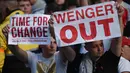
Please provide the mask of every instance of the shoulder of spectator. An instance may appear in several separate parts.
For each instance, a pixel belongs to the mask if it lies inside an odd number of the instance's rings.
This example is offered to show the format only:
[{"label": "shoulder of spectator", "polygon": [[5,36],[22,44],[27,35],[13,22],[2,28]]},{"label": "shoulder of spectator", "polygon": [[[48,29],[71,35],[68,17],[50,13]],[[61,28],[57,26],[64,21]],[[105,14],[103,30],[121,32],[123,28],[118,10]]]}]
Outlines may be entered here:
[{"label": "shoulder of spectator", "polygon": [[23,15],[24,13],[24,12],[18,9],[12,11],[11,12],[5,19],[2,23],[3,24],[0,24],[1,27],[0,28],[2,29],[7,25],[10,23],[10,17],[13,16],[17,14]]}]

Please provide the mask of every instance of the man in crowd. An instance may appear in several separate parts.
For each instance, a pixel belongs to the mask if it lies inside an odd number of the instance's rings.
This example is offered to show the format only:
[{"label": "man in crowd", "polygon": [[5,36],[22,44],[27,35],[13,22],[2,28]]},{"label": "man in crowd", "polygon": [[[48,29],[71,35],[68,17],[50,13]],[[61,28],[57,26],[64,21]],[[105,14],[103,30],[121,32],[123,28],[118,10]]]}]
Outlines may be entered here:
[{"label": "man in crowd", "polygon": [[[25,63],[27,63],[31,69],[31,72],[34,73],[38,72],[39,73],[59,73],[63,72],[61,73],[66,73],[67,63],[67,61],[72,61],[74,58],[75,53],[70,53],[74,51],[69,47],[64,47],[60,48],[60,51],[58,52],[56,52],[56,49],[57,47],[55,39],[52,37],[51,36],[51,41],[50,45],[40,45],[39,48],[40,49],[43,51],[39,54],[36,54],[28,51],[28,52],[25,51],[21,49],[17,46],[14,48],[10,48],[10,49],[17,58],[18,58]],[[55,63],[56,61],[56,65],[55,67]]]},{"label": "man in crowd", "polygon": [[127,24],[125,28],[124,27],[124,32],[123,33],[124,37],[122,38],[122,42],[121,55],[120,60],[118,66],[118,72],[121,73],[130,73],[130,61],[129,63],[130,57],[130,52],[129,54],[130,50],[130,37],[129,39],[130,35],[130,34],[126,34],[126,33],[130,33],[130,31],[126,29],[130,28],[129,27],[130,22],[127,22]]},{"label": "man in crowd", "polygon": [[[4,19],[0,25],[0,41],[1,41],[0,45],[0,49],[4,51],[3,52],[4,54],[0,56],[5,58],[0,58],[2,63],[0,64],[3,65],[4,63],[3,73],[6,72],[4,73],[9,73],[7,72],[11,73],[13,69],[14,69],[16,64],[12,63],[10,62],[12,61],[8,62],[9,63],[11,64],[8,64],[8,67],[7,65],[7,61],[10,61],[6,59],[8,58],[9,58],[10,53],[11,54],[8,49],[9,48],[7,44],[6,39],[4,35],[5,34],[6,35],[9,33],[5,32],[7,31],[2,29],[4,28],[8,25],[10,21],[9,21],[11,16],[18,14],[24,14],[20,9],[16,9],[18,8],[17,5],[17,1],[13,0],[15,1],[3,1],[4,3],[5,9],[6,7],[6,13],[5,11],[6,14],[4,18]],[[18,69],[14,72],[12,73],[14,73],[18,71]],[[21,68],[23,67],[22,65]],[[6,54],[6,58],[5,57]],[[5,64],[4,62],[5,60]],[[8,57],[7,56],[8,54]]]},{"label": "man in crowd", "polygon": [[129,63],[130,57],[130,52],[129,54],[130,50],[130,46],[129,48],[130,44],[130,39],[127,37],[123,37],[122,43],[121,54],[120,60],[118,65],[118,69],[119,73],[130,73],[130,61]]},{"label": "man in crowd", "polygon": [[[105,53],[104,54],[104,49],[103,42],[101,40],[97,41],[96,41],[85,43],[85,47],[88,51],[88,53],[84,54],[76,55],[75,59],[74,61],[78,63],[73,64],[73,69],[72,69],[67,73],[118,73],[118,63],[120,58],[121,50],[122,37],[117,37],[119,38],[113,38],[110,50]],[[123,9],[122,7],[117,5],[117,6],[119,9],[118,11],[119,17],[121,28],[121,33],[123,28],[122,23],[122,19],[121,17],[123,13]],[[78,57],[80,58],[77,58]],[[75,61],[76,60],[78,61]]]},{"label": "man in crowd", "polygon": [[[10,72],[15,73],[24,73],[22,72],[26,73],[30,73],[30,68],[26,67],[24,63],[19,60],[10,52],[8,48],[13,48],[15,47],[11,47],[8,45],[7,44],[6,40],[7,40],[3,34],[7,35],[8,33],[6,28],[8,28],[8,25],[10,21],[10,17],[17,14],[24,14],[23,12],[25,12],[25,14],[29,14],[30,14],[32,9],[31,4],[29,0],[18,0],[18,2],[15,0],[13,1],[6,1],[5,4],[7,6],[8,10],[8,12],[10,12],[2,23],[1,26],[1,31],[4,31],[2,32],[1,33],[1,38],[0,36],[1,40],[1,43],[0,44],[3,46],[1,46],[4,50],[5,54],[1,55],[4,57],[6,54],[6,56],[5,60],[1,58],[2,61],[5,61],[3,69],[3,73],[12,73]],[[36,52],[38,51],[34,51],[33,47],[34,48],[38,48],[38,45],[20,45],[19,43],[19,47],[26,51],[29,50],[35,52]]]},{"label": "man in crowd", "polygon": [[30,0],[17,0],[18,2],[18,8],[22,10],[25,14],[31,14],[32,12],[32,6]]}]

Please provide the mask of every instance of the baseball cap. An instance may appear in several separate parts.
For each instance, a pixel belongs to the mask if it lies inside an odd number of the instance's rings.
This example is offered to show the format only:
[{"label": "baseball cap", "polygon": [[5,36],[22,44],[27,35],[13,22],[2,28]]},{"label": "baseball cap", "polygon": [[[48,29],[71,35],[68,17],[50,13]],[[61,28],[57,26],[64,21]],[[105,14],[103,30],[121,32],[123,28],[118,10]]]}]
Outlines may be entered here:
[{"label": "baseball cap", "polygon": [[130,45],[130,38],[126,37],[122,37],[122,46],[126,45]]}]

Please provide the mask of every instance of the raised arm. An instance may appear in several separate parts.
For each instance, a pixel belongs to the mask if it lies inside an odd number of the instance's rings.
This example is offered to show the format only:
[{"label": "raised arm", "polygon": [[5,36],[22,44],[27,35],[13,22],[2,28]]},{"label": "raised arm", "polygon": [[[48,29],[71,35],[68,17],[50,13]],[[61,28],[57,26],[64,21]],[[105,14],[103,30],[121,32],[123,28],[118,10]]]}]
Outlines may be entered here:
[{"label": "raised arm", "polygon": [[28,63],[28,57],[27,52],[21,49],[21,47],[20,49],[18,45],[14,46],[10,45],[12,46],[9,46],[10,51],[14,54],[17,58],[25,63]]},{"label": "raised arm", "polygon": [[76,55],[75,51],[70,47],[63,47],[61,48],[60,49],[60,53],[64,62],[69,61],[73,61]]},{"label": "raised arm", "polygon": [[117,4],[118,13],[120,26],[121,33],[121,37],[116,38],[112,39],[111,47],[110,48],[113,54],[117,55],[115,56],[120,56],[121,52],[122,41],[123,29],[122,16],[122,15],[124,11],[122,7],[118,5]]},{"label": "raised arm", "polygon": [[[60,55],[61,55],[64,62],[65,63],[68,61],[73,61],[76,55],[74,50],[70,47],[66,46],[68,47],[61,47],[60,50]],[[52,17],[49,21],[50,26],[50,30],[51,36],[55,38],[54,30],[53,23],[53,19]]]}]

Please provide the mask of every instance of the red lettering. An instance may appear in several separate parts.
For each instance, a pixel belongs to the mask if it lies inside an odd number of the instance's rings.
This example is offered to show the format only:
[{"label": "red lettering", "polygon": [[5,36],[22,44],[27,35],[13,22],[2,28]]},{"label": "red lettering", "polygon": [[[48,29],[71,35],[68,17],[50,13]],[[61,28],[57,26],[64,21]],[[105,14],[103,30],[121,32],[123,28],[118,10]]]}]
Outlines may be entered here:
[{"label": "red lettering", "polygon": [[14,26],[11,30],[13,38],[14,37],[38,37],[36,36],[41,37],[48,37],[48,27],[29,27],[31,28],[26,27],[24,28],[20,27],[16,28]]},{"label": "red lettering", "polygon": [[37,27],[37,33],[38,37],[41,37],[42,35],[41,27]]},{"label": "red lettering", "polygon": [[[30,37],[29,32],[27,27],[25,27],[24,33],[24,37]],[[34,31],[34,33],[35,33],[35,32]]]},{"label": "red lettering", "polygon": [[43,25],[46,24],[47,26],[48,22],[48,18],[47,17],[43,17]]},{"label": "red lettering", "polygon": [[25,26],[25,17],[19,17],[19,26]]},{"label": "red lettering", "polygon": [[94,21],[92,22],[90,22],[90,26],[91,34],[89,35],[87,35],[85,25],[84,27],[84,23],[79,24],[80,31],[81,35],[84,40],[90,40],[96,37],[97,32],[96,31],[96,26]]},{"label": "red lettering", "polygon": [[84,18],[85,14],[84,16],[84,11],[85,10],[81,9],[81,14],[77,9],[76,12],[76,17],[78,21],[80,18],[84,19],[85,17]]},{"label": "red lettering", "polygon": [[114,12],[112,8],[113,8],[111,4],[107,4],[106,6],[105,4],[105,11],[107,16],[109,11],[110,12],[112,13],[110,14],[114,14]]},{"label": "red lettering", "polygon": [[15,34],[16,30],[16,28],[14,26],[11,30],[12,33],[12,37],[15,38],[17,37],[17,34]]},{"label": "red lettering", "polygon": [[14,21],[15,17],[12,17],[12,26],[14,26]]},{"label": "red lettering", "polygon": [[[71,43],[75,41],[77,39],[78,33],[75,27],[71,26],[72,25],[68,25],[66,26],[61,29],[60,36],[62,41],[66,43]],[[66,36],[66,30],[70,30],[72,32],[72,36],[69,40]]]},{"label": "red lettering", "polygon": [[33,17],[33,27],[37,21],[36,18],[38,17]]},{"label": "red lettering", "polygon": [[43,36],[45,37],[49,37],[47,35],[48,27],[43,27]]},{"label": "red lettering", "polygon": [[62,16],[62,14],[54,15],[54,19],[55,18],[57,23],[60,24],[61,22],[64,23],[65,21],[65,14],[64,12]]},{"label": "red lettering", "polygon": [[74,11],[69,11],[71,12],[67,12],[68,20],[68,22],[76,20],[74,18],[74,13],[73,15]]},{"label": "red lettering", "polygon": [[38,17],[38,25],[40,26],[42,23],[42,17]]},{"label": "red lettering", "polygon": [[30,20],[29,21],[30,17],[26,17],[26,26],[31,26],[28,24]]},{"label": "red lettering", "polygon": [[22,28],[18,28],[17,32],[18,30],[18,37],[21,37],[19,36],[23,37],[23,32]]},{"label": "red lettering", "polygon": [[31,37],[36,37],[36,33],[35,33],[36,31],[36,27],[30,27],[30,33]]},{"label": "red lettering", "polygon": [[16,26],[19,26],[18,20],[19,21],[17,16],[16,18]]},{"label": "red lettering", "polygon": [[98,20],[98,24],[101,25],[102,24],[104,28],[105,36],[110,36],[111,35],[109,26],[110,25],[108,24],[113,22],[113,18],[109,18],[109,19]]},{"label": "red lettering", "polygon": [[[91,8],[87,8],[85,12],[86,16],[86,17],[91,18],[95,17],[94,10]],[[90,14],[88,13],[90,10]]]},{"label": "red lettering", "polygon": [[96,9],[97,16],[103,16],[105,14],[100,12],[103,12],[103,6],[97,6]]}]

